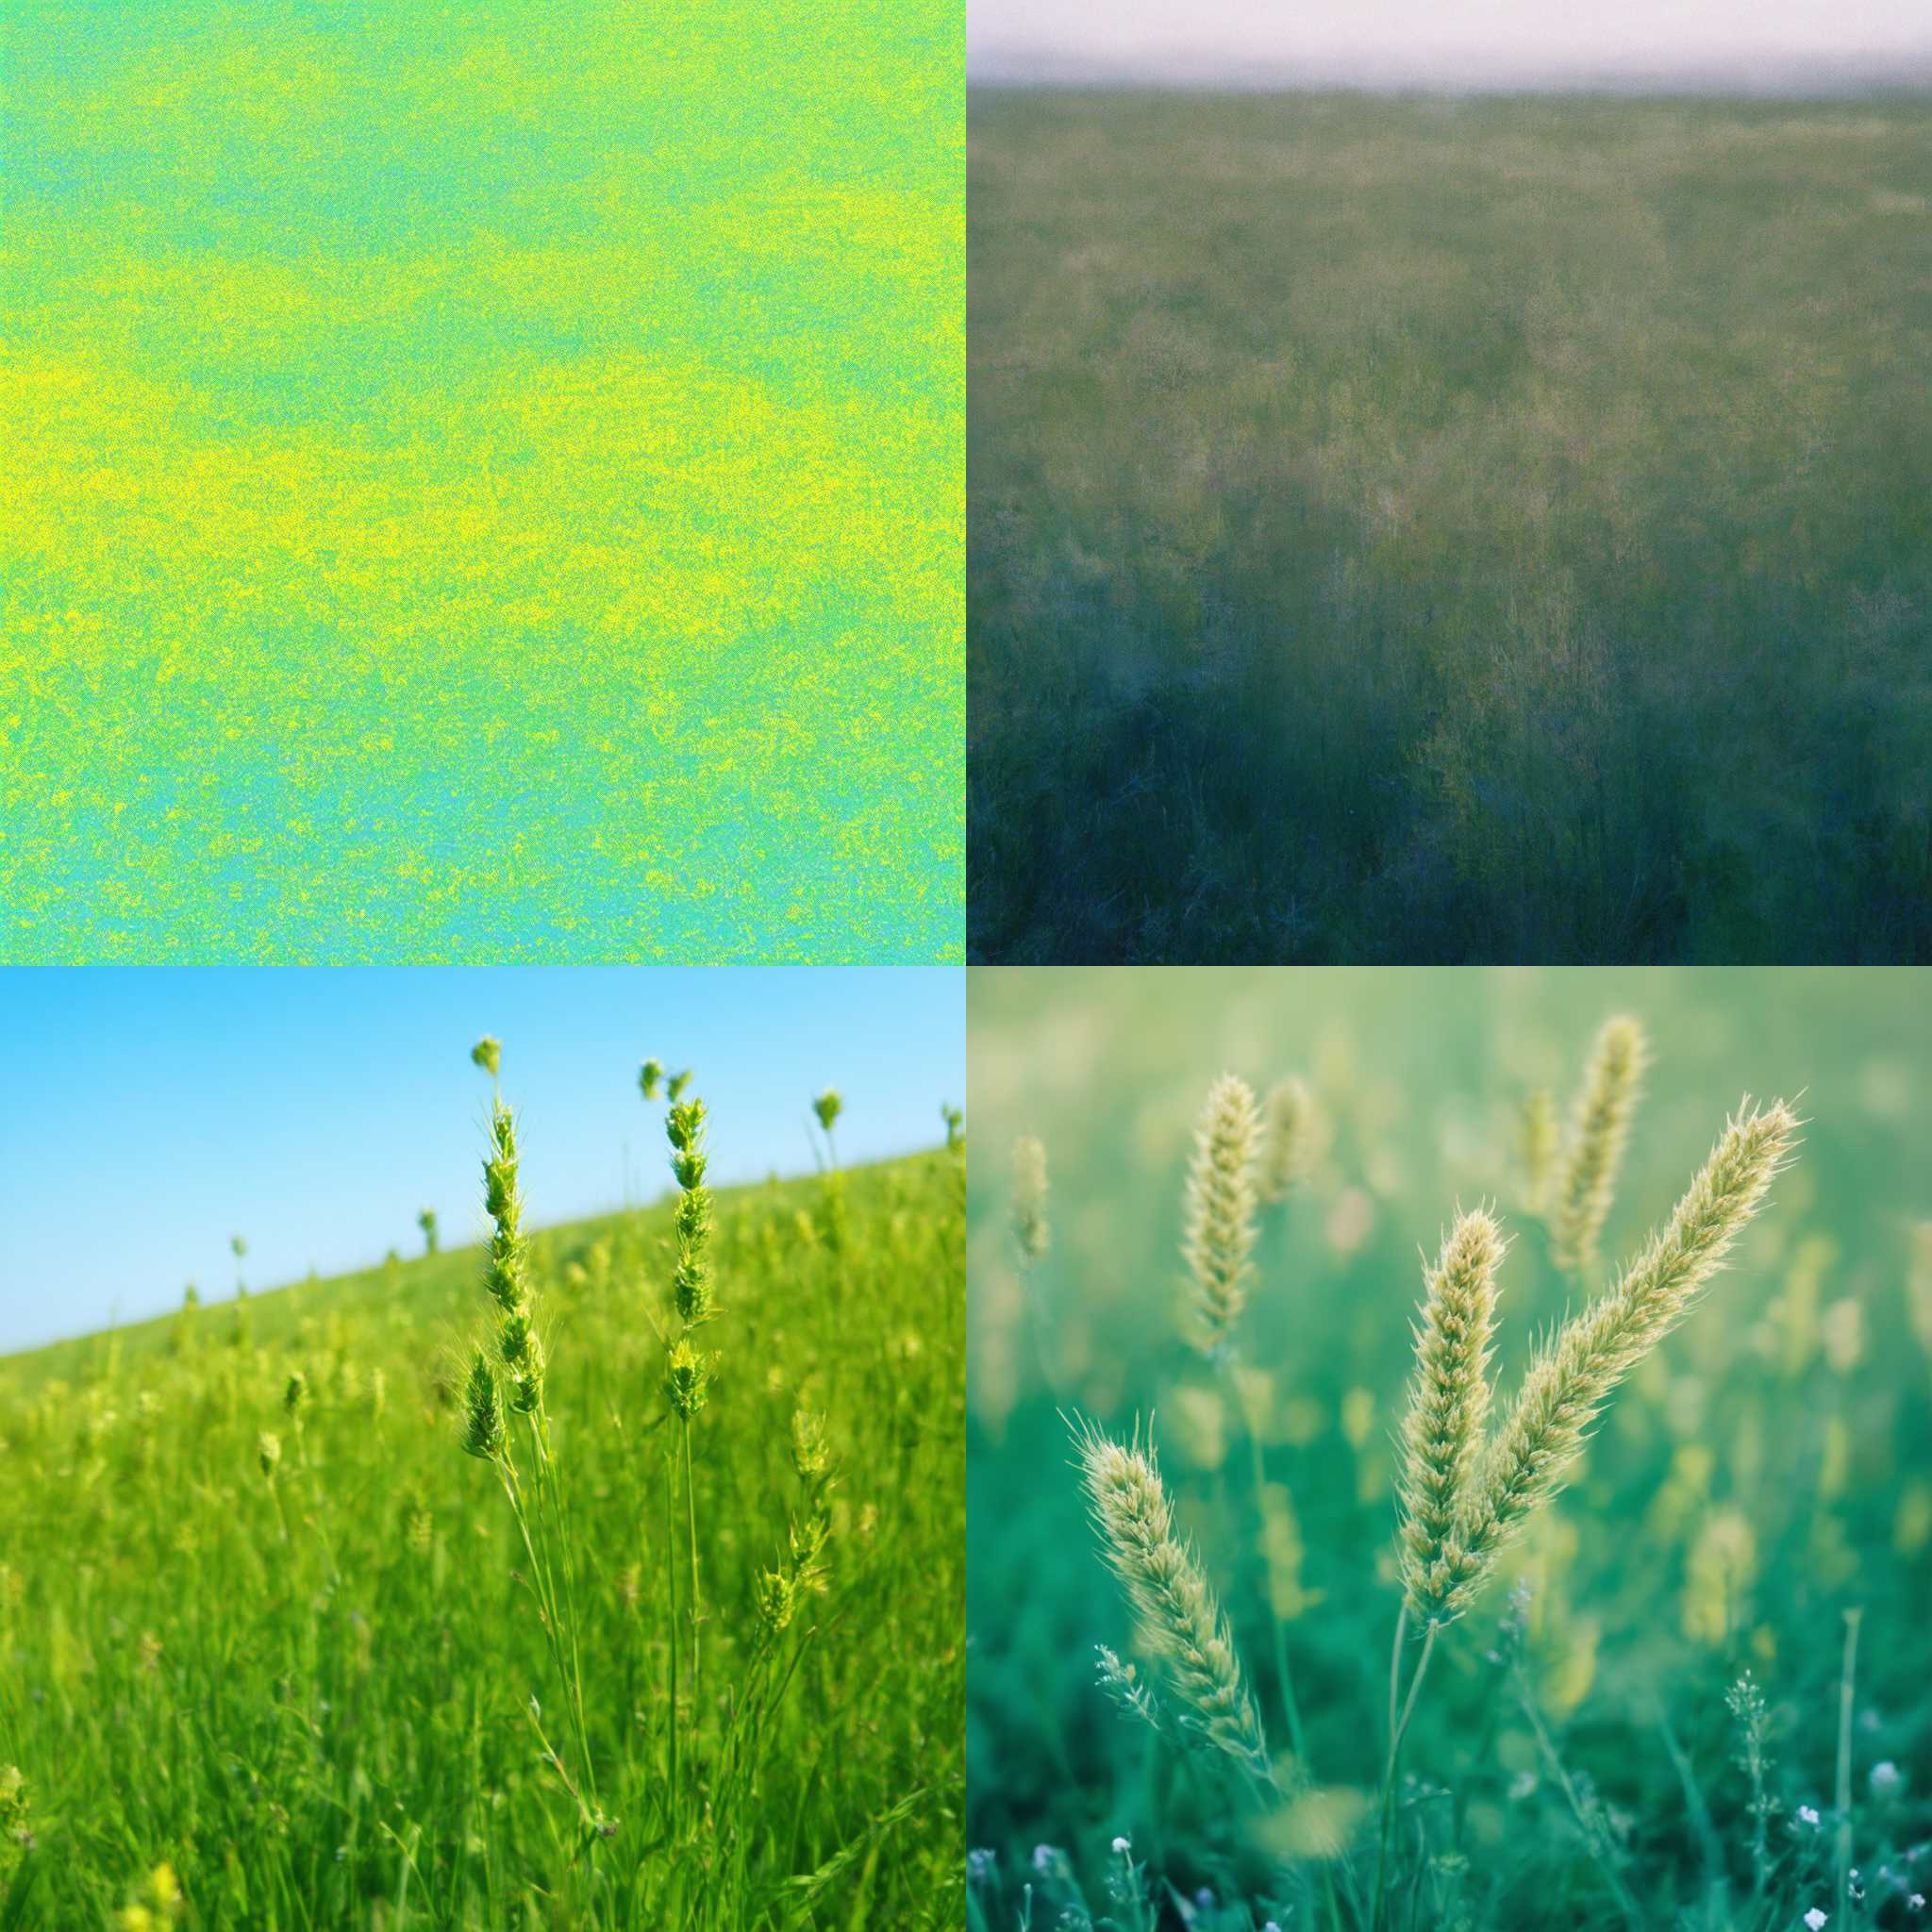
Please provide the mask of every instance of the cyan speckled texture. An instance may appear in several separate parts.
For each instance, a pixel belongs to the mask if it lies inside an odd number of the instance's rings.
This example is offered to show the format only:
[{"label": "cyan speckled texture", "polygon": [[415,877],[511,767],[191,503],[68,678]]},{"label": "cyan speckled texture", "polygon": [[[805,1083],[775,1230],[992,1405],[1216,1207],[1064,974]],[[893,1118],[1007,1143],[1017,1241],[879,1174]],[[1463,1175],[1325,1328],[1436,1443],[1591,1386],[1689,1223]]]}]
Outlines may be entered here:
[{"label": "cyan speckled texture", "polygon": [[963,957],[963,92],[958,0],[755,0],[558,5],[37,4],[7,9],[0,411],[0,959],[144,961],[957,959]]}]

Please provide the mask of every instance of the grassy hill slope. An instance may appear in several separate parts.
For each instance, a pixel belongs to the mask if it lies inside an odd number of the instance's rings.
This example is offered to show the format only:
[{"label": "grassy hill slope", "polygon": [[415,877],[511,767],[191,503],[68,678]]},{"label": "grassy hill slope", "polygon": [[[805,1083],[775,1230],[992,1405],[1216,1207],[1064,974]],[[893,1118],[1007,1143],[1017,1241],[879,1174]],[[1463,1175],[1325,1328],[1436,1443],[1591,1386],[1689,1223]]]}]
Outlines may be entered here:
[{"label": "grassy hill slope", "polygon": [[[544,1230],[529,1240],[537,1317],[547,1351],[554,1456],[567,1514],[590,1744],[611,1836],[581,1844],[573,1803],[545,1757],[563,1714],[510,1513],[491,1465],[460,1453],[461,1377],[488,1308],[477,1248],[399,1262],[48,1347],[0,1363],[0,1925],[179,1923],[204,1927],[958,1924],[962,1671],[963,1155],[941,1150],[846,1174],[720,1191],[713,1241],[721,1318],[701,1332],[718,1359],[707,1407],[692,1424],[693,1516],[669,1507],[675,1444],[664,1392],[673,1203]],[[758,1572],[781,1567],[803,1506],[791,1433],[797,1411],[823,1415],[835,1463],[827,1585],[772,1640],[757,1615]],[[684,1661],[673,1704],[671,1555],[690,1535],[699,1565],[703,1680]],[[763,1699],[755,1762],[733,1763],[734,1726]],[[672,1709],[684,1739],[682,1817],[669,1801]]]}]

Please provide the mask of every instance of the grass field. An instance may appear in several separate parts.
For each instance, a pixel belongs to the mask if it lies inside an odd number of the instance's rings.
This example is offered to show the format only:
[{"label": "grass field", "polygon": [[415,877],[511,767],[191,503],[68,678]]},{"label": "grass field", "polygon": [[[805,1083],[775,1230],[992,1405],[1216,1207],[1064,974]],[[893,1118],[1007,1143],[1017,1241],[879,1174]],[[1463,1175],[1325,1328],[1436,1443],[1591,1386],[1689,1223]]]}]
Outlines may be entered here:
[{"label": "grass field", "polygon": [[[1118,1932],[1593,1927],[1756,1932],[1911,1926],[1932,1883],[1932,1023],[1906,973],[1195,972],[1103,973],[973,974],[974,1158],[969,1207],[969,1924],[991,1932],[1103,1924]],[[1392,1791],[1385,1898],[1374,1907],[1399,1581],[1396,1497],[1424,1269],[1457,1214],[1485,1208],[1501,1223],[1492,1439],[1540,1335],[1592,1301],[1666,1222],[1746,1092],[1797,1098],[1803,1139],[1703,1298],[1613,1393],[1567,1490],[1535,1510],[1464,1612],[1436,1633]],[[1240,1700],[1214,1710],[1156,1616],[1131,1613],[1083,1497],[1072,1424],[1131,1440],[1156,1444],[1174,1528],[1219,1605],[1262,1746],[1257,1760],[1222,1739]],[[1308,1091],[1284,1200],[1259,1203],[1247,1293],[1217,1355],[1189,1345],[1208,1301],[1181,1253],[1196,1117],[1224,1070],[1261,1091],[1298,1076]],[[1630,1015],[1650,1041],[1626,1150],[1608,1188],[1568,1189],[1571,1106],[1601,1022]],[[1133,1664],[1160,1732],[1102,1691],[1096,1645]],[[1609,1203],[1591,1263],[1562,1263],[1591,1201]],[[1023,1135],[1044,1146],[1045,1198],[1004,1155]],[[1421,1665],[1414,1619],[1401,1651],[1405,1683]]]},{"label": "grass field", "polygon": [[969,114],[969,825],[972,957],[1018,962],[1902,961],[1932,958],[1932,808],[1923,751],[1932,728],[1931,103],[1924,96],[1802,101],[1555,97],[1487,101],[996,91],[975,94]]},{"label": "grass field", "polygon": [[[720,1193],[696,1262],[690,1200],[529,1237],[517,1296],[486,1296],[484,1252],[469,1247],[227,1303],[0,1363],[0,1927],[204,1928],[832,1927],[957,1925],[960,1922],[963,1152],[955,1147],[868,1169]],[[477,1412],[477,1362],[493,1393],[495,1430]]]}]

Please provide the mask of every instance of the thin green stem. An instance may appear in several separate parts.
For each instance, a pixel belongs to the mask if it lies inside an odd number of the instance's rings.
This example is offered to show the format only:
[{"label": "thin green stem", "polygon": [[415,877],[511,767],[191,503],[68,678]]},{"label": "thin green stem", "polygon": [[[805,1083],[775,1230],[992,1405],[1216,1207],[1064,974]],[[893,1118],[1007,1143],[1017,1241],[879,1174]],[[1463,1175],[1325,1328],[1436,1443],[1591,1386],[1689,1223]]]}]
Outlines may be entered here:
[{"label": "thin green stem", "polygon": [[682,1418],[691,1591],[691,1660],[693,1686],[693,1753],[703,1717],[701,1649],[701,1627],[702,1615],[698,1551],[695,1524],[694,1474],[690,1417]]},{"label": "thin green stem", "polygon": [[1861,1608],[1854,1608],[1844,1611],[1845,1634],[1840,1678],[1835,1804],[1837,1815],[1836,1848],[1836,1910],[1842,1910],[1848,1896],[1853,1838],[1851,1811],[1851,1768],[1856,1662]]},{"label": "thin green stem", "polygon": [[1389,1708],[1390,1745],[1381,1796],[1375,1886],[1369,1921],[1370,1932],[1381,1932],[1386,1899],[1390,1845],[1402,1746],[1431,1657],[1439,1626],[1433,1619],[1426,1624],[1423,1647],[1405,1700],[1401,1694],[1401,1670],[1404,1640],[1408,1626],[1406,1602],[1399,1615],[1391,1649]]},{"label": "thin green stem", "polygon": [[1592,1859],[1605,1878],[1631,1932],[1641,1932],[1644,1923],[1636,1903],[1611,1859],[1602,1824],[1587,1808],[1557,1751],[1534,1698],[1530,1694],[1518,1666],[1518,1700],[1547,1765],[1558,1783]]},{"label": "thin green stem", "polygon": [[680,1791],[678,1633],[678,1591],[675,1555],[675,1485],[672,1457],[668,1455],[665,1459],[666,1534],[665,1539],[666,1566],[670,1595],[669,1723],[669,1741],[671,1802],[669,1834],[674,1842],[681,1823]]},{"label": "thin green stem", "polygon": [[[553,1616],[561,1609],[555,1647],[581,1766],[583,1784],[593,1817],[599,1814],[593,1760],[589,1740],[586,1706],[583,1693],[577,1620],[575,1603],[575,1566],[562,1495],[549,1450],[546,1417],[533,1413],[528,1419],[535,1459],[540,1525],[547,1559],[552,1540],[560,1557],[563,1584],[562,1600],[558,1605],[555,1570],[547,1579]],[[566,1662],[562,1646],[567,1640],[569,1656]]]},{"label": "thin green stem", "polygon": [[1310,1784],[1313,1780],[1289,1661],[1285,1624],[1275,1608],[1272,1579],[1266,1573],[1268,1526],[1265,1507],[1266,1470],[1255,1406],[1243,1398],[1231,1357],[1227,1376],[1246,1434],[1250,1455],[1253,1502],[1264,1563],[1263,1596],[1268,1607],[1274,1662],[1299,1781]]}]

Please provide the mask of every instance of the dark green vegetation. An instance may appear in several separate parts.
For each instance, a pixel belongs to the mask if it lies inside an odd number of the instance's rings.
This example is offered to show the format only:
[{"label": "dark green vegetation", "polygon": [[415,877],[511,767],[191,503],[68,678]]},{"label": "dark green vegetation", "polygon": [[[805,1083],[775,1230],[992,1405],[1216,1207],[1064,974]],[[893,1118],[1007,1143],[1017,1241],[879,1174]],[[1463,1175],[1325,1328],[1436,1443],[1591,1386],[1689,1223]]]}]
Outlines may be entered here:
[{"label": "dark green vegetation", "polygon": [[[668,1776],[673,1541],[682,1574],[688,1517],[665,1390],[673,1255],[671,1205],[533,1236],[529,1285],[550,1370],[545,1402],[571,1549],[589,1752],[610,1834],[587,1844],[539,1729],[576,1771],[567,1704],[525,1580],[530,1567],[494,1468],[460,1450],[469,1351],[491,1314],[476,1247],[210,1307],[0,1364],[0,1927],[139,1927],[353,1928],[958,1926],[959,1915],[963,1157],[940,1151],[885,1166],[717,1195],[708,1400],[691,1424],[704,1641],[701,1700],[682,1635],[680,1809]],[[774,1631],[760,1574],[786,1570],[789,1525],[805,1515],[792,1426],[798,1410],[821,1416],[832,1465],[825,1593],[805,1592]],[[750,1763],[726,1758],[737,1715],[763,1689]],[[534,1450],[509,1414],[526,1486]]]},{"label": "dark green vegetation", "polygon": [[[1583,1302],[1666,1216],[1742,1093],[1803,1092],[1804,1144],[1706,1298],[1616,1394],[1571,1487],[1537,1516],[1471,1610],[1439,1638],[1407,1742],[1387,1926],[1398,1932],[1546,1932],[1552,1927],[1793,1932],[1817,1908],[1832,1932],[1924,1924],[1907,1903],[1932,1872],[1932,1024],[1910,974],[1434,972],[976,973],[972,977],[974,1164],[970,1206],[968,1842],[979,1850],[975,1926],[1015,1932],[1030,1882],[1033,1926],[1153,1924],[1112,1897],[1122,1836],[1154,1892],[1161,1932],[1357,1927],[1371,1906],[1397,1586],[1393,1477],[1423,1268],[1457,1208],[1491,1203],[1512,1241],[1499,1274],[1497,1387],[1513,1391],[1536,1335]],[[1174,1514],[1222,1604],[1284,1789],[1257,1791],[1225,1755],[1172,1749],[1109,1703],[1096,1683],[1095,1645],[1109,1645],[1174,1705],[1165,1668],[1143,1653],[1089,1524],[1060,1410],[1126,1438],[1138,1418],[1157,1438]],[[1323,1123],[1305,1181],[1261,1218],[1256,1274],[1227,1364],[1208,1364],[1183,1341],[1182,1184],[1197,1109],[1224,1068],[1257,1084],[1306,1074]],[[1563,1116],[1597,1023],[1619,1009],[1641,1019],[1656,1050],[1593,1274],[1581,1283],[1557,1270],[1518,1153],[1524,1102],[1553,1089]],[[1006,1147],[1024,1133],[1045,1143],[1051,1243],[1028,1278],[1010,1230]],[[1747,1672],[1764,1702],[1761,1853],[1746,1731],[1725,1702]],[[1297,1769],[1272,1625],[1277,1616],[1307,1742]],[[1848,1612],[1860,1612],[1850,1705],[1841,1702]],[[1861,1896],[1835,1898],[1840,1826]],[[1258,1508],[1243,1407],[1257,1418],[1265,1490]]]},{"label": "dark green vegetation", "polygon": [[970,117],[969,788],[973,957],[1003,961],[1898,961],[1932,959],[1932,104],[1920,97],[1857,101],[1406,100],[1004,92],[975,96]]}]

